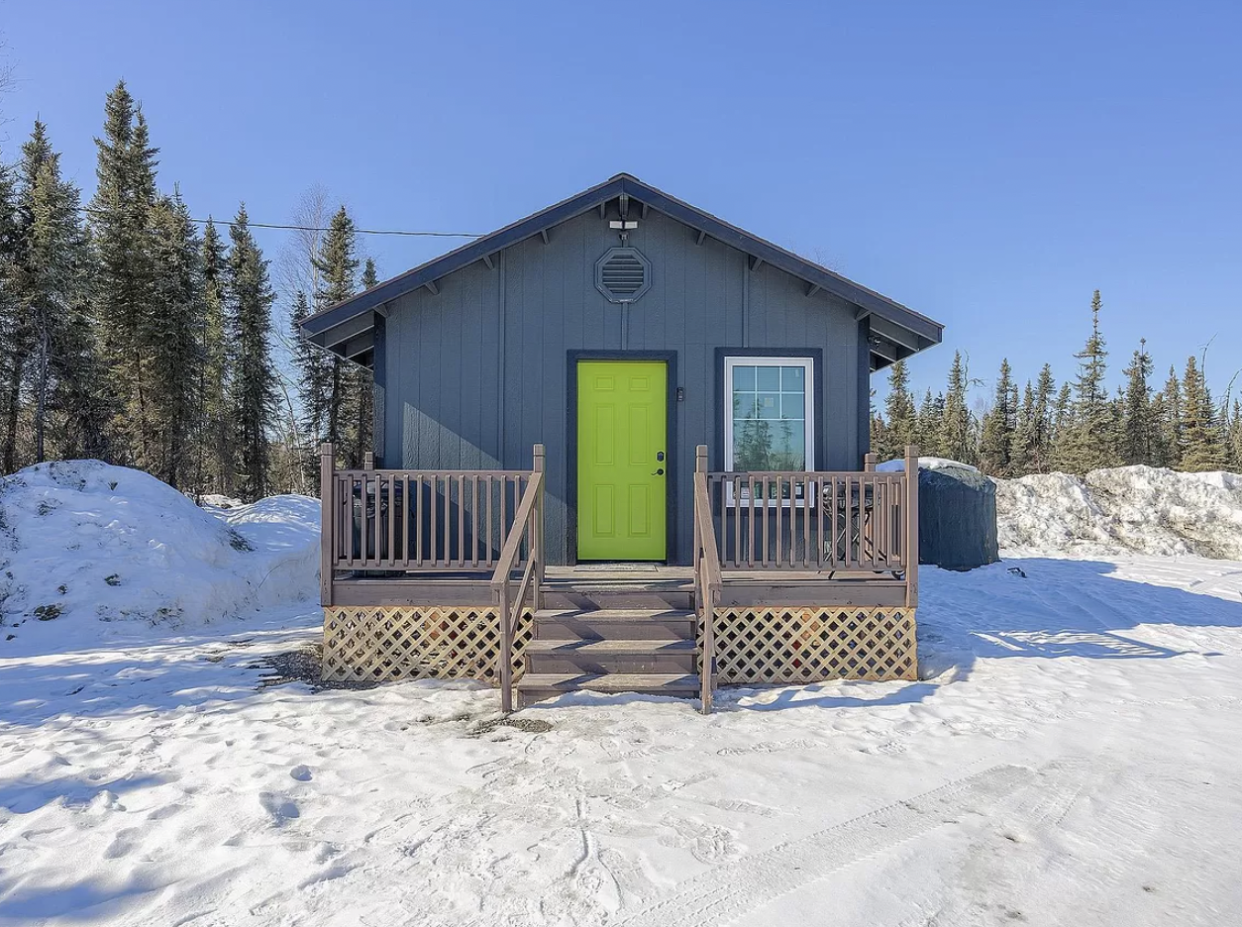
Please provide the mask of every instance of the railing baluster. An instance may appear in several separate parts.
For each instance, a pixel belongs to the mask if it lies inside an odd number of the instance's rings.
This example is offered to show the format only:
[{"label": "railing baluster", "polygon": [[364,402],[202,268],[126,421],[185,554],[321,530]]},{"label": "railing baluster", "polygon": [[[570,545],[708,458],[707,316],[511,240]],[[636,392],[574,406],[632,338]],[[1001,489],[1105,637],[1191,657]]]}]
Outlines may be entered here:
[{"label": "railing baluster", "polygon": [[748,522],[748,530],[749,542],[747,552],[747,566],[753,568],[755,564],[755,554],[756,532],[755,520],[756,516],[756,498],[755,479],[753,475],[749,477],[749,486],[748,491],[750,508]]},{"label": "railing baluster", "polygon": [[783,564],[783,549],[782,516],[784,508],[782,486],[782,477],[778,474],[775,478],[775,553],[774,566],[778,568]]}]

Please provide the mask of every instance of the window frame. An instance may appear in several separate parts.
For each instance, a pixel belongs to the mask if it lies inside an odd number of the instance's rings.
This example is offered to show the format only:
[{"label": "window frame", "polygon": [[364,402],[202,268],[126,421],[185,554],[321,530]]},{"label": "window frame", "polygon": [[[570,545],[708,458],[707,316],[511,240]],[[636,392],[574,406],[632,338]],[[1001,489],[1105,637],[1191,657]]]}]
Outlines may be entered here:
[{"label": "window frame", "polygon": [[[723,471],[736,473],[734,457],[733,374],[736,367],[802,367],[804,371],[804,459],[805,469],[791,472],[806,473],[816,471],[817,432],[816,421],[820,411],[819,366],[820,358],[810,353],[780,352],[751,353],[744,350],[734,352],[724,351],[721,355],[721,396]],[[743,502],[750,505],[749,493],[745,488],[739,493],[741,500],[734,500],[732,487],[728,486],[726,504],[731,506]],[[797,502],[799,506],[806,505],[799,494],[799,499],[782,498],[781,503],[787,507]],[[777,499],[762,500],[764,505],[773,506]]]}]

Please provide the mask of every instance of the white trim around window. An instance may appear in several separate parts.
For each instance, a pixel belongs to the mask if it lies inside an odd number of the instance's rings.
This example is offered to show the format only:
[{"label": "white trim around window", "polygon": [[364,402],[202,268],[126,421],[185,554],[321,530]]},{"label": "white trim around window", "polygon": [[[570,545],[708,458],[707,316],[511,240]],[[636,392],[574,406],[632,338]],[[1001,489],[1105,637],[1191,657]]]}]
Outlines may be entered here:
[{"label": "white trim around window", "polygon": [[724,467],[726,471],[767,470],[804,471],[814,470],[815,424],[819,410],[815,408],[815,373],[813,357],[736,355],[724,357],[724,407],[721,411],[724,430]]}]

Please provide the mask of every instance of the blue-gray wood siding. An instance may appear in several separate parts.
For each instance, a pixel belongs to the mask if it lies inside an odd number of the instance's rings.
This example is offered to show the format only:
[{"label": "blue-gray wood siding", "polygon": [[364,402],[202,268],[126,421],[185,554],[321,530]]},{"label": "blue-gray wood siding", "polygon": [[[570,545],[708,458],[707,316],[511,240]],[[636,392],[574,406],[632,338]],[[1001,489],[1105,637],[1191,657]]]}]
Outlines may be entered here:
[{"label": "blue-gray wood siding", "polygon": [[653,209],[628,238],[652,263],[652,289],[628,308],[608,302],[595,286],[594,263],[619,240],[595,211],[551,228],[547,245],[539,235],[499,252],[491,270],[480,261],[439,280],[437,296],[422,288],[391,303],[377,346],[376,456],[383,467],[456,469],[529,468],[534,443],[547,447],[547,543],[550,563],[567,562],[574,523],[567,495],[576,450],[568,447],[567,368],[569,351],[676,351],[678,383],[685,391],[675,415],[676,543],[670,561],[688,563],[692,544],[692,477],[695,445],[708,444],[712,470],[724,467],[717,450],[723,422],[716,404],[716,348],[820,348],[823,352],[823,402],[817,417],[826,469],[859,469],[869,441],[869,378],[866,322],[855,321],[855,306],[821,291],[808,298],[804,282],[767,264],[751,271],[747,255],[710,238],[697,245],[697,232]]}]

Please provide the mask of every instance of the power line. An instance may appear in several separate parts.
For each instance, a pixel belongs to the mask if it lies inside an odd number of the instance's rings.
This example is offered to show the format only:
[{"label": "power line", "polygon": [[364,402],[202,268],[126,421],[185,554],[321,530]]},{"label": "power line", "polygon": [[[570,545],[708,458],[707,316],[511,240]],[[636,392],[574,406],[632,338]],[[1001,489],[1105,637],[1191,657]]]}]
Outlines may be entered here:
[{"label": "power line", "polygon": [[[410,230],[379,230],[354,228],[356,234],[391,236],[447,238],[481,238],[486,236],[478,233],[463,233],[436,231]],[[267,223],[248,221],[247,226],[251,228],[326,233],[332,230],[326,227],[316,227],[288,224]],[[202,219],[191,218],[187,220],[200,225],[212,223],[218,226],[231,227],[237,223],[226,220]],[[79,211],[88,214],[103,215],[111,211],[100,210],[90,207],[82,206]]]}]

